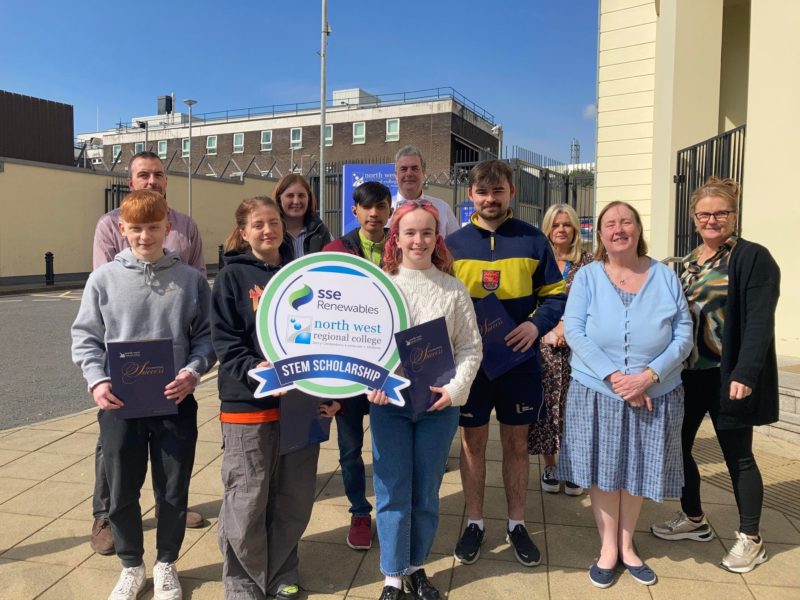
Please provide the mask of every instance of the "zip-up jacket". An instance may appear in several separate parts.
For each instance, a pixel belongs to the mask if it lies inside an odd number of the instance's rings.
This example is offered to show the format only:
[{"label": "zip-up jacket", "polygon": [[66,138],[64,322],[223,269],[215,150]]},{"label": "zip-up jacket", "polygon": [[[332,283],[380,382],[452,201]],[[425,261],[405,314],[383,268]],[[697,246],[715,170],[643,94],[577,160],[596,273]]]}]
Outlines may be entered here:
[{"label": "zip-up jacket", "polygon": [[[546,236],[538,229],[518,219],[513,218],[510,209],[506,220],[493,232],[478,225],[477,215],[473,214],[471,223],[446,238],[446,244],[455,258],[454,274],[465,284],[474,302],[494,292],[512,319],[518,324],[529,319],[538,329],[540,336],[551,330],[562,317],[566,302],[565,285]],[[525,363],[514,370],[524,367],[527,371],[532,365]]]},{"label": "zip-up jacket", "polygon": [[[359,232],[361,228],[355,228],[340,238],[331,242],[324,246],[323,251],[327,251],[347,253],[365,258],[361,245]],[[388,236],[389,228],[384,228],[385,237]],[[384,261],[381,258],[381,266]]]},{"label": "zip-up jacket", "polygon": [[[325,245],[332,241],[332,237],[326,226],[318,216],[311,214],[306,217],[304,224],[306,230],[306,234],[303,240],[303,255],[316,253],[321,251]],[[291,235],[287,232],[284,237],[286,242],[291,243]]]},{"label": "zip-up jacket", "polygon": [[247,413],[279,408],[279,399],[271,396],[256,399],[253,395],[258,383],[246,374],[265,359],[260,349],[256,326],[256,312],[264,287],[281,266],[293,259],[291,245],[284,242],[279,249],[284,262],[278,266],[266,264],[251,253],[228,252],[223,257],[225,266],[215,279],[212,295],[211,318],[211,331],[213,344],[219,360],[218,385],[222,413]]}]

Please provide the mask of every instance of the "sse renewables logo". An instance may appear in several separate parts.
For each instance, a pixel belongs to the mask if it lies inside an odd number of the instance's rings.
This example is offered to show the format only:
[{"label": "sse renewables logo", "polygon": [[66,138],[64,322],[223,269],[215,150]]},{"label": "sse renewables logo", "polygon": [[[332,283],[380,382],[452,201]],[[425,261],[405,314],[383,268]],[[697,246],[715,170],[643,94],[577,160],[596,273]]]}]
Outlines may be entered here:
[{"label": "sse renewables logo", "polygon": [[383,389],[395,405],[404,403],[398,390],[408,386],[408,381],[391,373],[400,363],[393,334],[409,327],[408,310],[403,297],[390,278],[370,261],[352,255],[333,253],[316,253],[293,261],[276,274],[265,287],[256,316],[259,342],[265,357],[272,363],[272,367],[255,369],[248,374],[260,383],[255,395],[259,397],[294,388],[322,397],[339,398],[354,396],[371,389]]}]

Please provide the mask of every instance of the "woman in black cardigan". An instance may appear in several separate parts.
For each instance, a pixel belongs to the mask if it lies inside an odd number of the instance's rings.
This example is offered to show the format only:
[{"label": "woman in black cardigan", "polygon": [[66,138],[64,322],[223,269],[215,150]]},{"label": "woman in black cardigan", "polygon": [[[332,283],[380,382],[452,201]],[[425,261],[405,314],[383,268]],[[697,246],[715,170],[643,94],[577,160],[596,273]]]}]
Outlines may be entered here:
[{"label": "woman in black cardigan", "polygon": [[737,573],[747,573],[767,559],[759,528],[763,497],[763,482],[752,451],[753,426],[772,423],[778,420],[778,379],[774,328],[774,318],[779,292],[780,270],[767,249],[735,236],[739,186],[734,180],[712,178],[693,193],[690,210],[697,230],[703,241],[686,259],[682,282],[695,327],[695,346],[683,376],[685,404],[682,438],[685,482],[681,499],[682,509],[671,520],[650,526],[652,533],[661,539],[710,541],[714,535],[701,507],[699,470],[692,454],[693,443],[706,411],[710,415],[732,482],[740,519],[735,544],[721,562],[722,567]]}]

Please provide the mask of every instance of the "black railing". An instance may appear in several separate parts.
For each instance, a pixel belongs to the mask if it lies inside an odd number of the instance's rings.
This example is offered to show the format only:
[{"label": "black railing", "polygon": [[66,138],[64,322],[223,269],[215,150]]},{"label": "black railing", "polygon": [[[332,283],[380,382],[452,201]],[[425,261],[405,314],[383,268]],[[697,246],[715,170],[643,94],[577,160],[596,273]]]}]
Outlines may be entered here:
[{"label": "black railing", "polygon": [[[735,179],[743,187],[745,140],[745,125],[740,126],[677,152],[676,171],[674,182],[676,186],[676,217],[674,255],[679,257],[686,255],[700,243],[700,238],[694,227],[690,207],[692,192],[699,187],[711,176]],[[740,193],[737,226],[741,231],[743,193]]]}]

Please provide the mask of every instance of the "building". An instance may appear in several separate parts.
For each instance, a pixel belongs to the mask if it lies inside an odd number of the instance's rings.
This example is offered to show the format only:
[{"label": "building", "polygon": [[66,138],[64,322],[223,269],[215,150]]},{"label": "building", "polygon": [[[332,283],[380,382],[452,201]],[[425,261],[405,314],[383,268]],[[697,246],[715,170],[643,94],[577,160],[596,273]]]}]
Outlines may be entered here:
[{"label": "building", "polygon": [[73,139],[73,107],[67,104],[13,93],[0,90],[0,157],[12,158],[71,166],[74,162]]},{"label": "building", "polygon": [[[278,105],[193,115],[191,143],[189,139],[189,114],[169,111],[174,99],[161,96],[158,115],[133,118],[130,124],[106,131],[81,134],[77,139],[90,144],[88,155],[95,167],[123,172],[131,156],[146,148],[158,153],[171,171],[184,172],[188,171],[189,143],[195,174],[220,177],[239,177],[245,174],[277,177],[291,171],[307,173],[316,165],[319,153],[320,115],[318,103]],[[336,90],[326,111],[325,162],[391,160],[398,149],[407,144],[418,146],[427,159],[429,174],[448,172],[453,163],[483,158],[497,153],[502,132],[493,115],[451,88],[436,89],[376,96],[359,89]]]},{"label": "building", "polygon": [[[800,356],[800,316],[792,301],[800,296],[800,273],[794,237],[800,224],[792,175],[800,162],[800,124],[800,38],[796,32],[800,17],[800,1],[786,0],[601,0],[599,25],[596,211],[613,199],[633,203],[642,214],[652,255],[658,259],[680,254],[695,241],[687,202],[692,190],[711,174],[734,177],[743,185],[739,219],[743,237],[768,247],[782,269],[781,295],[776,314],[776,340],[778,353],[796,365]],[[795,407],[796,391],[781,396],[781,427],[800,436],[800,405]]]}]

